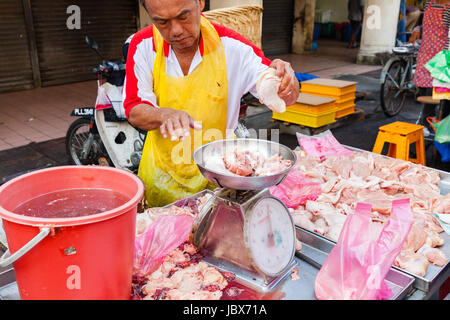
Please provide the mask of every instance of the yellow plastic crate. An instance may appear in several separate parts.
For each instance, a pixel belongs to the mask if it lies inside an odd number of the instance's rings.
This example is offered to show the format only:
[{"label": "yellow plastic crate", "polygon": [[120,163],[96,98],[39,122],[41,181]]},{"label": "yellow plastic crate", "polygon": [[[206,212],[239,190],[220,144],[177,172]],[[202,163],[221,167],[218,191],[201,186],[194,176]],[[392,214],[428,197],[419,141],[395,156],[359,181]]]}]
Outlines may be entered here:
[{"label": "yellow plastic crate", "polygon": [[314,128],[320,127],[335,122],[335,117],[337,108],[318,113],[305,112],[297,110],[288,106],[285,113],[279,113],[273,112],[272,118],[278,120],[301,125]]},{"label": "yellow plastic crate", "polygon": [[336,119],[338,119],[354,113],[355,111],[355,104],[352,105],[338,110],[337,110],[335,115]]},{"label": "yellow plastic crate", "polygon": [[304,93],[300,93],[296,104],[289,106],[290,109],[302,112],[318,114],[321,114],[325,112],[330,111],[336,108],[336,104],[335,99],[314,95]]},{"label": "yellow plastic crate", "polygon": [[346,102],[350,100],[354,100],[356,98],[355,96],[355,92],[347,93],[349,94],[339,95],[341,96],[337,95],[326,94],[314,92],[309,92],[305,90],[302,87],[301,91],[302,93],[314,95],[335,99],[337,104],[340,103]]},{"label": "yellow plastic crate", "polygon": [[352,106],[355,106],[355,100],[353,99],[351,99],[340,103],[336,103],[336,106],[339,112],[339,110],[347,109]]},{"label": "yellow plastic crate", "polygon": [[337,96],[342,96],[347,94],[356,92],[356,82],[339,80],[322,78],[315,78],[317,79],[312,79],[305,81],[301,82],[301,90],[305,92],[317,94]]}]

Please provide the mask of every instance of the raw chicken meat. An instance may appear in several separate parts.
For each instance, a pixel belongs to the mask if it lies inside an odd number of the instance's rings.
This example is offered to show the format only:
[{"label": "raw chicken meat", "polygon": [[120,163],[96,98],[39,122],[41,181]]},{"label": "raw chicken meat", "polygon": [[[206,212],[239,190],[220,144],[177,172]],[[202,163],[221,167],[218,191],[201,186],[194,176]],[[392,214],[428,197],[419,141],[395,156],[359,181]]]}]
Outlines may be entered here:
[{"label": "raw chicken meat", "polygon": [[408,249],[406,250],[402,250],[395,260],[394,265],[406,270],[414,274],[422,277],[425,276],[427,269],[429,265],[428,259],[424,255],[417,253],[412,249]]},{"label": "raw chicken meat", "polygon": [[353,213],[357,202],[368,203],[372,205],[372,220],[380,231],[389,218],[393,199],[399,199],[410,198],[411,208],[415,221],[406,240],[401,253],[394,264],[414,274],[425,275],[430,262],[438,266],[446,263],[447,259],[439,248],[444,244],[444,239],[438,234],[445,231],[432,215],[434,212],[450,214],[450,195],[442,196],[438,186],[440,181],[439,174],[429,168],[409,162],[370,153],[353,151],[350,156],[328,156],[324,158],[309,156],[304,150],[295,152],[298,160],[293,168],[300,171],[309,178],[320,183],[322,194],[314,201],[309,201],[303,206],[290,210],[294,223],[299,226],[337,241],[347,215]]},{"label": "raw chicken meat", "polygon": [[222,291],[227,287],[228,283],[227,279],[232,281],[233,277],[227,274],[223,274],[216,268],[210,266],[206,263],[201,261],[202,257],[198,254],[196,248],[191,244],[185,243],[168,255],[158,269],[143,279],[133,278],[133,299],[156,300],[219,300],[222,296]]},{"label": "raw chicken meat", "polygon": [[424,255],[428,260],[431,263],[437,266],[443,267],[447,262],[447,259],[444,253],[440,250],[436,248],[434,248],[427,244],[424,245],[424,246],[417,251],[417,253]]},{"label": "raw chicken meat", "polygon": [[266,105],[270,109],[278,113],[282,113],[286,111],[286,103],[279,97],[278,92],[279,88],[281,84],[281,79],[276,76],[276,70],[272,68],[267,68],[259,77],[256,83],[256,88],[259,99],[261,103]]},{"label": "raw chicken meat", "polygon": [[204,196],[189,200],[186,200],[183,206],[172,205],[168,207],[155,207],[144,210],[144,212],[137,215],[136,226],[136,235],[140,235],[146,230],[150,223],[154,221],[159,217],[163,215],[188,215],[194,217],[200,212],[203,206],[206,202],[211,196],[211,194],[205,194]]},{"label": "raw chicken meat", "polygon": [[223,160],[225,164],[226,169],[238,175],[243,176],[249,176],[253,175],[253,170],[258,164],[258,159],[255,159],[253,155],[248,151],[243,151],[239,152],[238,150],[234,150],[233,152],[225,153]]},{"label": "raw chicken meat", "polygon": [[275,154],[268,158],[266,158],[257,152],[252,152],[248,150],[240,150],[236,149],[229,152],[225,152],[223,159],[226,169],[237,175],[244,176],[263,176],[275,174],[288,168],[292,165],[292,161],[286,160],[279,154]]},{"label": "raw chicken meat", "polygon": [[294,281],[300,280],[300,277],[298,275],[298,270],[296,267],[291,273],[291,280]]},{"label": "raw chicken meat", "polygon": [[444,197],[440,199],[440,200],[436,202],[434,207],[433,208],[433,212],[435,213],[450,214],[450,193]]}]

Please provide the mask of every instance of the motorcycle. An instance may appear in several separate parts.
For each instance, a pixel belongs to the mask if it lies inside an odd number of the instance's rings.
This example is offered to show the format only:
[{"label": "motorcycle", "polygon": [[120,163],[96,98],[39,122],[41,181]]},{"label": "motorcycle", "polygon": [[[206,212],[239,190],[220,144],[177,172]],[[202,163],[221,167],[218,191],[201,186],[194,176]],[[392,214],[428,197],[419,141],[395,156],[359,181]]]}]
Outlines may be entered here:
[{"label": "motorcycle", "polygon": [[[92,38],[86,36],[85,40],[88,46],[101,58],[102,63],[92,70],[98,77],[99,92],[104,91],[111,103],[106,105],[98,103],[98,96],[95,107],[85,107],[75,108],[70,115],[79,118],[70,125],[66,135],[66,152],[70,163],[77,165],[87,165],[94,164],[112,166],[125,169],[137,174],[146,135],[146,131],[133,127],[126,118],[122,102],[122,90],[125,77],[125,60],[105,60],[98,50],[98,46]],[[241,110],[237,127],[235,131],[236,136],[240,138],[249,138],[250,134],[243,122],[248,104],[254,98],[247,95],[241,99]],[[127,44],[124,43],[124,58],[126,59]],[[101,84],[102,78],[106,78],[106,82]]]},{"label": "motorcycle", "polygon": [[[125,77],[125,60],[105,60],[98,50],[98,44],[87,35],[85,39],[88,46],[98,54],[102,61],[93,71],[99,77],[98,84],[101,90],[105,92],[111,103],[107,105],[96,103],[95,107],[87,107],[75,108],[70,115],[79,118],[70,125],[66,135],[66,151],[70,164],[81,165],[97,164],[112,166],[128,170],[135,173],[137,172],[142,153],[146,132],[134,127],[127,121],[122,103],[122,90]],[[101,84],[103,77],[107,81]]]}]

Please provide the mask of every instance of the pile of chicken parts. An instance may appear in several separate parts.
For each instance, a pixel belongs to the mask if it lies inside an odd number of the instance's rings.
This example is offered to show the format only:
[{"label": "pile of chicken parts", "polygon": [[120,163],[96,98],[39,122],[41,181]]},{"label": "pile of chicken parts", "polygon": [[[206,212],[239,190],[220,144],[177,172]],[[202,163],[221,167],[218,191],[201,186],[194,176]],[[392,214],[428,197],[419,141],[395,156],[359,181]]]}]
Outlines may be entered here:
[{"label": "pile of chicken parts", "polygon": [[293,168],[299,170],[313,180],[321,184],[322,194],[314,201],[308,200],[305,204],[290,210],[295,224],[306,229],[320,234],[337,242],[347,214],[354,212],[357,201],[372,204],[372,222],[379,226],[380,232],[389,217],[392,204],[391,200],[409,198],[414,219],[413,225],[400,253],[396,259],[394,265],[419,276],[425,276],[430,263],[440,267],[447,263],[447,258],[439,248],[444,244],[444,240],[440,235],[444,230],[431,214],[436,213],[450,213],[450,193],[442,197],[438,186],[440,178],[437,172],[425,167],[409,162],[364,152],[354,152],[350,157],[330,157],[322,161],[318,158],[307,156],[304,151],[295,151],[298,160]]},{"label": "pile of chicken parts", "polygon": [[159,268],[148,276],[140,279],[134,276],[132,298],[136,300],[140,299],[147,300],[219,300],[222,296],[224,292],[231,297],[241,294],[241,289],[227,285],[229,281],[235,280],[235,275],[227,272],[221,272],[216,268],[210,266],[201,260],[201,255],[197,253],[196,247],[188,243],[184,243],[166,256]]},{"label": "pile of chicken parts", "polygon": [[256,151],[252,152],[249,150],[243,150],[235,149],[232,151],[226,152],[223,157],[225,168],[236,175],[245,176],[265,176],[275,174],[287,169],[292,165],[292,161],[286,160],[279,154],[275,154],[267,158]]}]

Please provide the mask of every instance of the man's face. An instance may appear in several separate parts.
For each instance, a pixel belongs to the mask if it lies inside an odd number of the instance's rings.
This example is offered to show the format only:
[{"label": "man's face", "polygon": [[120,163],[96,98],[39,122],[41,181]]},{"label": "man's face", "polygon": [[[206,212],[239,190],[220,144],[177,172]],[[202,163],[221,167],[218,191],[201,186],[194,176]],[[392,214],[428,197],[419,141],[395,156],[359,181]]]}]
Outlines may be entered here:
[{"label": "man's face", "polygon": [[175,50],[181,50],[190,48],[197,44],[197,40],[200,34],[200,14],[204,7],[204,0],[145,0],[145,6],[152,21],[163,37]]}]

